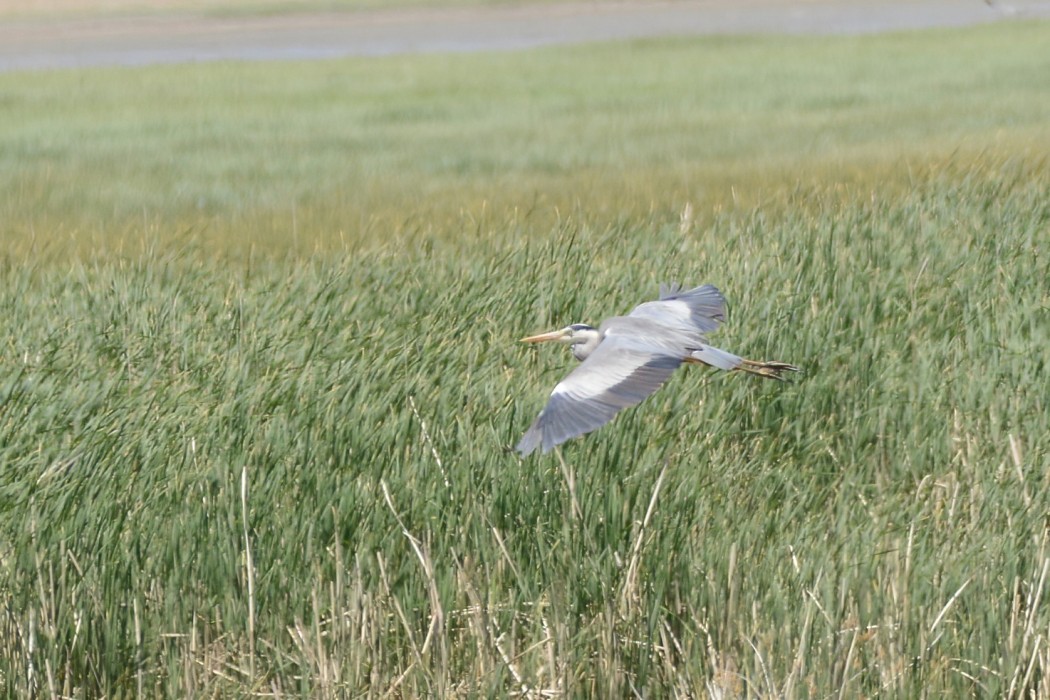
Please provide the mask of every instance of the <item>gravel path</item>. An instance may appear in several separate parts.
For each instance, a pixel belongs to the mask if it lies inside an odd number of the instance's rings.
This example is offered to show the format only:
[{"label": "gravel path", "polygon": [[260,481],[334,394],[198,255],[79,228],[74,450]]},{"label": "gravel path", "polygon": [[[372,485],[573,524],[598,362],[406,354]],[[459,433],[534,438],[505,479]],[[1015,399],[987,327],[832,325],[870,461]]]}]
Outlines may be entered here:
[{"label": "gravel path", "polygon": [[544,5],[409,10],[223,18],[187,15],[174,15],[74,20],[6,21],[0,25],[0,71],[112,65],[135,65],[220,60],[280,60],[436,52],[511,50],[547,45],[659,36],[743,33],[852,34],[943,26],[958,26],[1016,18],[1050,18],[1050,0],[773,0],[633,0]]}]

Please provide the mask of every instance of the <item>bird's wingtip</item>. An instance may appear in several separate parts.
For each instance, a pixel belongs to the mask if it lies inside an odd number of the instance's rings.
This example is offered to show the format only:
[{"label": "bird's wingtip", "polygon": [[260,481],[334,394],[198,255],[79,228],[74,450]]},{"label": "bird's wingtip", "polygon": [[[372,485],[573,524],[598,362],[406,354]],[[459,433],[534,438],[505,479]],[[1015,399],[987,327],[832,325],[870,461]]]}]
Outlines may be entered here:
[{"label": "bird's wingtip", "polygon": [[514,449],[520,457],[525,458],[532,454],[539,446],[540,440],[536,430],[530,428],[515,447]]}]

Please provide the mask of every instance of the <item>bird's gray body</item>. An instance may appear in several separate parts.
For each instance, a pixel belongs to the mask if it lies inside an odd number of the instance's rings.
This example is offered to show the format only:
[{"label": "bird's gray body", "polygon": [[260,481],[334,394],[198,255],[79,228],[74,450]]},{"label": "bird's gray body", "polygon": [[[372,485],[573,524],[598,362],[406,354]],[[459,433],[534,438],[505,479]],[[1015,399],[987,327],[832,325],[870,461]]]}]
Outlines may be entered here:
[{"label": "bird's gray body", "polygon": [[[578,324],[527,341],[556,340],[571,344],[574,355],[583,362],[554,388],[548,403],[516,447],[523,456],[539,448],[545,452],[573,437],[593,431],[608,422],[620,410],[636,405],[657,390],[683,362],[703,363],[726,371],[741,368],[747,360],[709,345],[704,334],[716,330],[725,319],[725,299],[716,287],[708,284],[682,292],[676,285],[661,288],[660,299],[638,305],[629,315],[609,318],[597,329]],[[784,369],[796,369],[781,363],[769,363]]]}]

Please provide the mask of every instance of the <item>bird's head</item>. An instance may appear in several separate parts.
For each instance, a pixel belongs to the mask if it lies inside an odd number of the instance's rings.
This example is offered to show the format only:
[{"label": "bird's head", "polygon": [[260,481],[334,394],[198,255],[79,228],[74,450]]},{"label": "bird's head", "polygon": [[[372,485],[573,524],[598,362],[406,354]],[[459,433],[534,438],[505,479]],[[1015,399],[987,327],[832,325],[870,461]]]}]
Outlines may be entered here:
[{"label": "bird's head", "polygon": [[529,343],[538,343],[554,341],[564,344],[573,345],[586,343],[598,334],[598,330],[586,324],[576,323],[561,329],[533,336],[522,338],[520,342]]},{"label": "bird's head", "polygon": [[599,330],[585,324],[577,323],[561,329],[538,335],[524,338],[520,342],[535,343],[554,341],[571,346],[574,357],[581,361],[590,355],[601,341],[601,334]]}]

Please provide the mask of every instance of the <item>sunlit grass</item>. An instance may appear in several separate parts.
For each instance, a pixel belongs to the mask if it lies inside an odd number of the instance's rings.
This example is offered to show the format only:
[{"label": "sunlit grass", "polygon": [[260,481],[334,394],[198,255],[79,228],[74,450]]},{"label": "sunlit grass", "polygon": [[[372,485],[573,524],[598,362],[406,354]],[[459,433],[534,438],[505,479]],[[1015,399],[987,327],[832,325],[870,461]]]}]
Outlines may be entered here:
[{"label": "sunlit grass", "polygon": [[[244,692],[501,694],[526,688],[575,694],[748,692],[762,694],[1004,694],[1011,685],[1036,691],[1047,679],[1045,604],[1048,423],[1045,386],[1050,299],[1046,174],[1011,169],[936,176],[891,202],[861,201],[810,215],[754,210],[697,230],[644,219],[599,227],[575,220],[541,239],[517,238],[512,222],[462,256],[436,249],[424,255],[373,253],[230,265],[172,254],[103,263],[7,270],[1,303],[5,339],[0,417],[6,606],[3,681],[10,692],[115,693],[145,688],[170,695]],[[669,278],[717,282],[731,299],[731,318],[717,341],[738,352],[797,361],[807,375],[791,386],[685,370],[649,402],[555,455],[520,461],[509,451],[571,360],[515,345],[514,338],[551,325],[623,312]]]},{"label": "sunlit grass", "polygon": [[1022,155],[1040,159],[1050,144],[1045,84],[1050,65],[1041,47],[1050,41],[1050,24],[1017,25],[860,38],[716,38],[575,47],[509,54],[408,57],[282,64],[216,64],[1,75],[0,206],[8,241],[46,245],[113,246],[151,236],[205,238],[211,247],[285,249],[291,240],[302,250],[389,241],[392,234],[458,237],[468,223],[527,214],[541,233],[576,208],[611,218],[693,206],[700,217],[719,207],[758,205],[793,187],[837,182],[855,192],[908,184],[899,171],[935,160]]},{"label": "sunlit grass", "polygon": [[[658,697],[1048,697],[1050,463],[1047,348],[1050,336],[1050,183],[1037,113],[1047,98],[1023,81],[1046,29],[1020,26],[857,40],[672,42],[484,56],[259,66],[235,65],[3,76],[0,294],[0,684],[10,696],[465,696]],[[553,454],[521,460],[510,450],[573,361],[561,348],[528,349],[514,341],[527,333],[625,312],[670,280],[716,283],[730,299],[729,321],[712,341],[739,354],[799,363],[807,372],[789,385],[687,367],[646,403]],[[818,78],[833,95],[853,85],[860,96],[836,105],[807,82]],[[960,45],[992,47],[1000,78]]]}]

